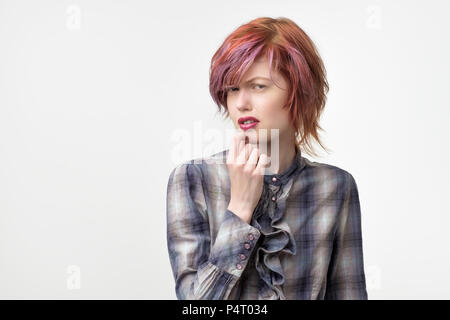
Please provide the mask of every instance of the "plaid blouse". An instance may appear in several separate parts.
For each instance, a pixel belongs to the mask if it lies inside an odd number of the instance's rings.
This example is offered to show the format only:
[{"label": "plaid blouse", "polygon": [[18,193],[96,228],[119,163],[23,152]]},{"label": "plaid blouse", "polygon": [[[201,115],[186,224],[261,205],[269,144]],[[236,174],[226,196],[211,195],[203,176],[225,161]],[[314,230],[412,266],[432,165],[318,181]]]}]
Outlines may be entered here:
[{"label": "plaid blouse", "polygon": [[361,227],[361,216],[358,190],[354,177],[348,172],[335,166],[308,160],[298,150],[293,162],[287,170],[278,174],[264,175],[264,189],[249,224],[227,209],[230,199],[230,183],[226,161],[229,148],[206,158],[198,158],[184,162],[175,167],[169,176],[166,201],[167,243],[170,261],[175,283],[175,291],[178,299],[238,300],[311,299],[368,299],[364,270]]}]

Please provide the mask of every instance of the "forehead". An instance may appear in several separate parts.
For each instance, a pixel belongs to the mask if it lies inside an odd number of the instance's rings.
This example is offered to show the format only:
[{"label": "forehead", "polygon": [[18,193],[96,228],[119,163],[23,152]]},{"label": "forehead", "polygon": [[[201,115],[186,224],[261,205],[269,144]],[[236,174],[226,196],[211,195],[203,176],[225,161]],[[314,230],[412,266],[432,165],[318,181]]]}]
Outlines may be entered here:
[{"label": "forehead", "polygon": [[243,80],[249,79],[256,76],[266,77],[270,78],[269,69],[269,61],[268,59],[264,57],[265,58],[260,58],[254,61],[250,67],[246,72],[244,75]]},{"label": "forehead", "polygon": [[[269,59],[265,56],[264,56],[254,60],[254,61],[250,67],[244,74],[242,80],[243,83],[255,77],[262,77],[266,78],[271,79],[270,71],[269,66]],[[280,74],[276,71],[272,69],[272,78],[276,81],[281,79]]]}]

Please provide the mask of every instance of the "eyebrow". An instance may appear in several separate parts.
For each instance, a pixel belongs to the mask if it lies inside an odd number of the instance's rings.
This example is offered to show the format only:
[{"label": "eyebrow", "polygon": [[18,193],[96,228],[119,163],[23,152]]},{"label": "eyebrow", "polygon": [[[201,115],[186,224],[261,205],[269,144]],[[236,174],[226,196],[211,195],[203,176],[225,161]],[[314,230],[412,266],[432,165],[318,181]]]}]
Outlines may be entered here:
[{"label": "eyebrow", "polygon": [[[261,79],[265,80],[272,81],[271,79],[265,77],[259,76],[255,76],[257,77],[254,77],[244,82],[244,84],[247,83],[254,81],[256,79]],[[230,84],[225,87],[230,88],[234,87],[234,85]]]},{"label": "eyebrow", "polygon": [[271,81],[271,79],[265,77],[257,76],[258,77],[254,77],[250,79],[243,83],[248,83],[256,79],[262,79]]}]

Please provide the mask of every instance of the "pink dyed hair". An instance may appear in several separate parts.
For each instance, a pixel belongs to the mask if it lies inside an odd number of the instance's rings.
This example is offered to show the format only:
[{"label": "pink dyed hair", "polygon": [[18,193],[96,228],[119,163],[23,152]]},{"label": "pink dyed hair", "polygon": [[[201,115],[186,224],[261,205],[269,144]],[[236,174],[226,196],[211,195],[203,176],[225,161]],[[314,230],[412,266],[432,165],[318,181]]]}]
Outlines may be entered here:
[{"label": "pink dyed hair", "polygon": [[324,131],[319,124],[319,118],[325,106],[326,98],[329,88],[323,63],[313,42],[303,30],[290,19],[283,17],[278,18],[260,17],[240,26],[227,37],[211,59],[209,91],[214,101],[218,106],[220,113],[222,106],[228,119],[229,115],[227,103],[227,87],[240,82],[244,74],[255,60],[264,55],[268,55],[271,77],[273,68],[288,80],[289,86],[288,102],[283,108],[289,108],[290,120],[295,131],[296,139],[295,146],[298,151],[302,145],[308,154],[317,155],[311,144],[311,138],[315,139],[323,149],[327,150],[319,139],[318,129]]}]

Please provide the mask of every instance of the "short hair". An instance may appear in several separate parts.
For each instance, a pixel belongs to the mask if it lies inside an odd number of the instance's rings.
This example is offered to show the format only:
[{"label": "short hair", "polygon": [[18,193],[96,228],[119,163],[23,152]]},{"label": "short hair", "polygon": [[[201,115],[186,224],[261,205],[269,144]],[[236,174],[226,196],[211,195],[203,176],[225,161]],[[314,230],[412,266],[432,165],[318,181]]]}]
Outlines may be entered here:
[{"label": "short hair", "polygon": [[318,129],[324,131],[319,124],[319,118],[325,106],[326,98],[329,88],[323,63],[316,47],[308,35],[293,21],[285,17],[274,18],[266,17],[260,17],[240,26],[227,37],[211,59],[209,91],[214,101],[218,106],[219,112],[224,109],[227,119],[229,115],[227,104],[227,88],[231,85],[240,82],[244,74],[255,60],[264,55],[268,55],[271,79],[273,66],[286,79],[289,84],[287,104],[283,108],[289,108],[290,120],[295,131],[297,151],[304,145],[305,152],[311,155],[317,155],[311,144],[311,136],[326,150],[319,138]]}]

